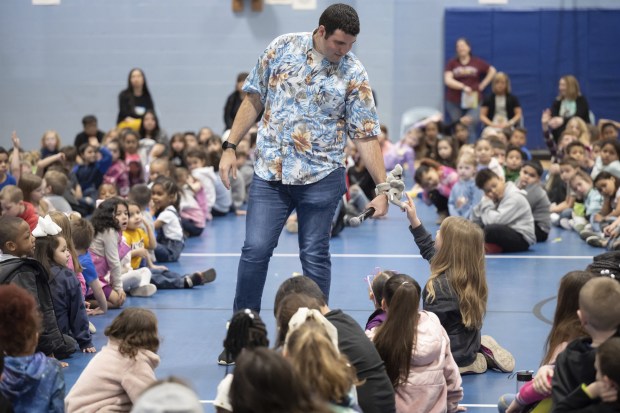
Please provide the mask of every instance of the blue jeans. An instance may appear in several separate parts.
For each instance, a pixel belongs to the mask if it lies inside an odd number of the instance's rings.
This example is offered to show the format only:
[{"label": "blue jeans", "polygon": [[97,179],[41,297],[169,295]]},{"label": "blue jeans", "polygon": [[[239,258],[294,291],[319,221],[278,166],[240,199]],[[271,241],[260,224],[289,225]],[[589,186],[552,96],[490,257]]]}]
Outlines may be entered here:
[{"label": "blue jeans", "polygon": [[320,181],[306,185],[287,185],[279,181],[266,181],[255,175],[250,188],[246,222],[246,235],[238,268],[236,292],[233,307],[234,311],[247,308],[260,312],[262,295],[267,275],[269,262],[287,218],[295,208],[297,212],[300,258],[304,275],[314,279],[328,300],[331,278],[331,265],[329,249],[330,234],[332,221],[338,203],[346,189],[344,174],[344,168],[339,168]]},{"label": "blue jeans", "polygon": [[447,100],[445,107],[448,114],[450,118],[451,122],[456,122],[463,116],[467,115],[471,117],[473,121],[468,127],[469,134],[468,143],[475,143],[478,138],[478,127],[480,123],[480,106],[472,109],[462,109],[459,104],[454,103]]},{"label": "blue jeans", "polygon": [[512,402],[515,398],[515,394],[505,394],[500,397],[498,404],[498,412],[501,413],[505,413],[508,408]]}]

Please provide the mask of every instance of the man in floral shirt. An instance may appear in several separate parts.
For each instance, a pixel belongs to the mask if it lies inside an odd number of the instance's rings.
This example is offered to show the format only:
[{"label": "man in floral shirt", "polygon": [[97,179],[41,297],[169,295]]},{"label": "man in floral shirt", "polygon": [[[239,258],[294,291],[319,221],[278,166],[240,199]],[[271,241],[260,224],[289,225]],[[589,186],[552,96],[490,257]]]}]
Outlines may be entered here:
[{"label": "man in floral shirt", "polygon": [[[380,129],[373,98],[366,71],[357,57],[350,52],[359,30],[359,21],[356,11],[348,5],[336,4],[327,8],[320,17],[318,27],[314,32],[286,34],[274,39],[261,56],[244,84],[243,91],[247,93],[233,124],[229,138],[223,145],[224,150],[219,169],[223,184],[230,187],[229,174],[236,178],[236,145],[254,123],[257,116],[264,108],[264,114],[259,124],[256,152],[255,174],[249,193],[245,240],[239,265],[234,310],[248,308],[259,311],[270,258],[286,220],[293,210],[297,211],[301,263],[304,274],[315,280],[328,299],[331,273],[329,245],[332,218],[345,189],[344,149],[347,137],[354,141],[376,184],[386,181],[386,173],[377,137]],[[388,208],[387,197],[381,194],[369,204],[376,209],[374,216],[384,216]]]}]

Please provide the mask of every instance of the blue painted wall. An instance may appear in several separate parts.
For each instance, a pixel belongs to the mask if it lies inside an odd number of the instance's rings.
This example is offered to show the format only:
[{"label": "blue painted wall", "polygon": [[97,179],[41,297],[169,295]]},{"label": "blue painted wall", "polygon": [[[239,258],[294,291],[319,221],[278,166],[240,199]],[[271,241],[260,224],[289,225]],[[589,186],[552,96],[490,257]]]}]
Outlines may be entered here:
[{"label": "blue painted wall", "polygon": [[[290,6],[265,6],[263,13],[252,13],[248,7],[243,13],[233,14],[228,0],[62,0],[61,6],[33,6],[29,0],[1,0],[0,5],[0,145],[9,146],[10,130],[17,129],[27,147],[36,147],[44,129],[58,129],[65,143],[72,143],[74,135],[81,129],[81,117],[89,112],[97,115],[102,129],[112,128],[117,112],[117,95],[126,84],[130,67],[140,67],[145,70],[162,126],[169,132],[209,126],[220,132],[223,127],[222,110],[226,98],[233,88],[237,72],[249,70],[270,40],[281,33],[312,30],[316,25],[321,11],[334,1],[318,0],[318,9],[314,11],[293,11]],[[402,112],[413,106],[441,107],[443,95],[442,72],[444,63],[443,36],[444,9],[448,7],[488,8],[478,4],[477,0],[348,0],[360,13],[362,30],[354,50],[366,65],[372,85],[378,95],[380,117],[393,131],[397,131]],[[620,8],[620,2],[613,0],[509,0],[508,9],[541,7],[550,8]]]}]

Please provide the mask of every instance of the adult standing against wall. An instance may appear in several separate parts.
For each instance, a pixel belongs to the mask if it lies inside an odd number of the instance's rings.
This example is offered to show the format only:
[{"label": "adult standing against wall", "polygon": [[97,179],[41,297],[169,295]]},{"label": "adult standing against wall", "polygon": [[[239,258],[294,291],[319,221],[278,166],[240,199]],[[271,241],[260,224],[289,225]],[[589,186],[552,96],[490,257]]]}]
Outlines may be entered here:
[{"label": "adult standing against wall", "polygon": [[576,115],[589,125],[590,121],[590,111],[588,103],[585,97],[581,95],[580,86],[578,81],[573,75],[566,75],[560,78],[558,85],[558,95],[552,104],[551,109],[546,112],[551,118],[548,123],[548,127],[552,132],[556,142],[566,127],[568,120]]},{"label": "adult standing against wall", "polygon": [[[236,145],[254,123],[257,115],[264,109],[258,132],[254,178],[250,188],[246,224],[246,234],[238,269],[234,310],[248,308],[259,311],[270,258],[286,220],[293,209],[297,210],[300,257],[304,274],[314,279],[328,299],[331,279],[331,264],[329,250],[331,223],[337,205],[345,190],[344,150],[347,138],[353,140],[375,183],[385,183],[386,173],[377,137],[381,131],[366,71],[357,57],[350,52],[359,30],[359,17],[353,7],[343,4],[334,4],[325,9],[314,32],[286,34],[276,38],[263,53],[243,86],[246,96],[237,114],[228,139],[222,145],[224,150],[219,168],[220,175],[225,185],[230,188],[229,174],[236,178]],[[388,210],[387,196],[379,195],[368,204],[375,208],[375,216],[383,216]]]},{"label": "adult standing against wall", "polygon": [[491,81],[496,73],[496,69],[484,60],[472,55],[471,47],[467,39],[459,38],[456,42],[456,56],[447,62],[444,72],[444,82],[446,86],[446,110],[452,122],[456,122],[462,117],[466,115],[473,121],[468,125],[470,140],[475,140],[477,136],[477,129],[480,117],[480,103],[482,99],[482,92]]},{"label": "adult standing against wall", "polygon": [[137,131],[140,129],[142,119],[148,110],[154,110],[154,106],[144,73],[140,68],[134,68],[129,72],[127,88],[120,92],[119,97],[119,112],[117,118],[117,124],[121,127],[129,127]]},{"label": "adult standing against wall", "polygon": [[492,86],[492,94],[485,98],[482,104],[480,112],[480,119],[484,125],[499,129],[512,128],[520,124],[522,117],[522,110],[518,98],[511,93],[511,87],[510,80],[507,74],[503,72],[497,72],[493,79]]},{"label": "adult standing against wall", "polygon": [[[233,123],[237,113],[246,94],[242,89],[243,85],[249,74],[246,72],[242,72],[237,75],[237,80],[235,90],[233,93],[231,93],[227,99],[224,110],[224,115],[225,129],[227,130],[231,129]],[[260,120],[262,113],[257,116],[256,123]]]}]

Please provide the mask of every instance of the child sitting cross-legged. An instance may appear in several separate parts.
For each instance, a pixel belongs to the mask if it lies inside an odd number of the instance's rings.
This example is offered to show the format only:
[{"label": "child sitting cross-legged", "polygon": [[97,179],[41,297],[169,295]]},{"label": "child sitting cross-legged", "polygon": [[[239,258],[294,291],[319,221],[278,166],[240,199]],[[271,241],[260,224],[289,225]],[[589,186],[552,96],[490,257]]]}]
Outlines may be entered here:
[{"label": "child sitting cross-legged", "polygon": [[[444,327],[450,339],[450,347],[461,374],[482,373],[491,368],[506,372],[513,371],[515,364],[513,356],[490,336],[480,336],[486,310],[488,294],[485,265],[483,233],[477,225],[463,218],[457,217],[449,217],[441,224],[435,242],[419,220],[414,203],[409,199],[405,207],[410,225],[410,230],[423,258],[429,261],[431,273],[423,293],[423,306],[425,310],[435,313]],[[465,244],[468,248],[462,249]]]},{"label": "child sitting cross-legged", "polygon": [[516,184],[518,188],[526,191],[526,197],[531,208],[534,220],[536,240],[538,242],[543,242],[547,240],[550,230],[551,223],[550,216],[550,202],[548,196],[541,183],[541,178],[544,171],[542,166],[539,161],[534,160],[532,161],[526,161],[521,168]]},{"label": "child sitting cross-legged", "polygon": [[126,241],[131,248],[131,267],[135,270],[140,269],[145,262],[150,274],[150,282],[155,285],[158,289],[173,289],[190,288],[212,282],[216,276],[215,270],[211,268],[201,272],[195,272],[191,274],[182,275],[169,270],[166,266],[155,265],[151,259],[149,251],[156,246],[157,242],[150,226],[146,225],[143,226],[143,219],[140,207],[136,202],[129,201],[129,220],[127,225],[127,229],[123,231],[123,235]]},{"label": "child sitting cross-legged", "polygon": [[518,252],[525,251],[532,245],[536,243],[534,220],[525,192],[519,189],[511,182],[505,182],[490,169],[483,169],[476,174],[476,186],[484,191],[485,195],[480,203],[472,210],[472,220],[483,227],[485,236],[485,249],[487,253]]}]

